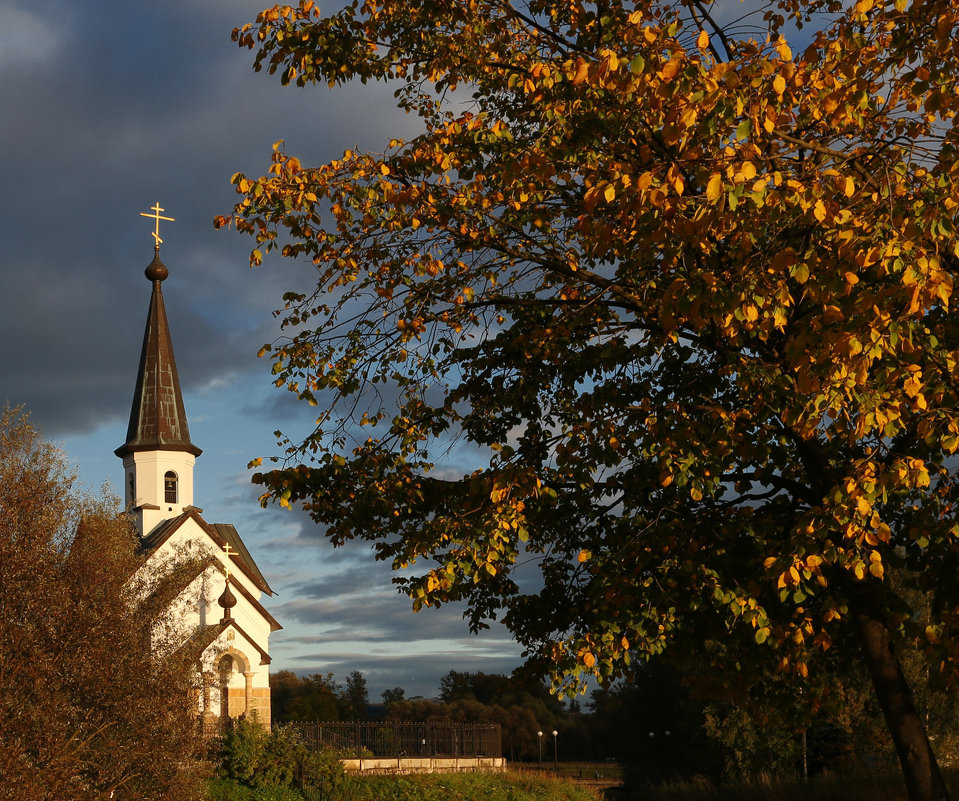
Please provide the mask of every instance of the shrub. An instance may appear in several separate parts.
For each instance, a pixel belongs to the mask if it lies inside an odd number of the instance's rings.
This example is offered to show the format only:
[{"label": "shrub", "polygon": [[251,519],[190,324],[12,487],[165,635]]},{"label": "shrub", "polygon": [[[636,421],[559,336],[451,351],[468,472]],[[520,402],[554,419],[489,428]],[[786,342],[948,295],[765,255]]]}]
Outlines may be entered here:
[{"label": "shrub", "polygon": [[[251,795],[241,798],[237,795],[237,801],[284,801],[288,798],[299,798],[298,794],[272,793],[281,790],[300,791],[311,801],[329,798],[341,785],[344,772],[337,753],[328,749],[313,752],[308,749],[294,726],[278,726],[268,733],[256,720],[241,718],[234,723],[221,740],[218,759],[220,776],[234,781],[254,791]],[[234,799],[223,795],[224,801]]]},{"label": "shrub", "polygon": [[242,718],[233,723],[221,739],[219,758],[219,767],[221,775],[249,786],[254,786],[256,777],[260,774],[266,749],[266,742],[270,734],[255,721]]},{"label": "shrub", "polygon": [[309,799],[326,799],[334,797],[343,788],[345,777],[344,769],[338,753],[332,749],[324,749],[314,752],[307,752],[303,757],[300,763],[300,788]]}]

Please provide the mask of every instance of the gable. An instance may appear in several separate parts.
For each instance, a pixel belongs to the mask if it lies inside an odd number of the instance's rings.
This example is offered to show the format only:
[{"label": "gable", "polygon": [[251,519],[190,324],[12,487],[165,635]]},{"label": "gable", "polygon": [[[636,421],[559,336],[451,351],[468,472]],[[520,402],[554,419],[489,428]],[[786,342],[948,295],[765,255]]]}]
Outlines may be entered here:
[{"label": "gable", "polygon": [[206,627],[196,632],[182,644],[179,650],[184,656],[192,660],[200,659],[204,652],[216,645],[218,640],[229,630],[234,630],[260,657],[260,665],[268,665],[272,662],[269,655],[235,620],[229,619]]},{"label": "gable", "polygon": [[221,550],[228,544],[235,553],[230,556],[232,565],[239,571],[256,587],[270,596],[274,594],[272,590],[253,559],[234,526],[227,524],[210,525],[202,518],[197,507],[190,507],[178,516],[162,522],[143,539],[143,548],[148,551],[156,551],[188,521],[192,520],[211,541]]}]

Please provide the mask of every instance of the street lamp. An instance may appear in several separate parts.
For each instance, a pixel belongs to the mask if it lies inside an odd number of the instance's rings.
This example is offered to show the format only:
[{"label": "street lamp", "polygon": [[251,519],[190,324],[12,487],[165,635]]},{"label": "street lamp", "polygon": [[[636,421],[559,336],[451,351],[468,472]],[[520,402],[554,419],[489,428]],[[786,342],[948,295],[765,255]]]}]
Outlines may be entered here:
[{"label": "street lamp", "polygon": [[557,740],[558,734],[557,730],[553,730],[552,734],[554,738],[554,773],[558,774],[558,767],[557,744]]},{"label": "street lamp", "polygon": [[541,768],[542,762],[542,743],[543,731],[537,731],[538,740],[539,744],[539,764]]}]

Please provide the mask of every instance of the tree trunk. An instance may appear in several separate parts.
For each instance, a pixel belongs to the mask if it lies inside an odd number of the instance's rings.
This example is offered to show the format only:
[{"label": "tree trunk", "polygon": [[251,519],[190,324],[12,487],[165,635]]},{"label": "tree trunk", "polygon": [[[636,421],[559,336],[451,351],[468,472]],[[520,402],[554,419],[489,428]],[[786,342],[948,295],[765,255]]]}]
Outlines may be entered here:
[{"label": "tree trunk", "polygon": [[857,587],[850,599],[850,607],[866,663],[889,731],[895,745],[904,776],[910,801],[949,801],[950,796],[921,720],[913,702],[911,692],[903,674],[884,615],[864,587]]}]

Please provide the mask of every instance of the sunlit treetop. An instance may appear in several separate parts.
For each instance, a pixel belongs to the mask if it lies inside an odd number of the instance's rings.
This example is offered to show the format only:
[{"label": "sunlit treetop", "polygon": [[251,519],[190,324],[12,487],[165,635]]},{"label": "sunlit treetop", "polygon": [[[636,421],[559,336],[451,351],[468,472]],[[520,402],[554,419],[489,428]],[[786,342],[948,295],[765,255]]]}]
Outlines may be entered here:
[{"label": "sunlit treetop", "polygon": [[[289,336],[266,346],[277,382],[317,409],[316,430],[304,442],[288,442],[274,469],[257,476],[269,501],[304,507],[336,543],[364,537],[396,568],[412,568],[398,581],[418,607],[465,600],[474,629],[501,615],[532,661],[552,668],[557,683],[571,687],[586,674],[611,679],[634,657],[697,648],[706,663],[805,681],[859,612],[918,639],[943,677],[954,677],[957,597],[937,576],[957,563],[954,454],[959,444],[956,320],[950,309],[956,267],[958,10],[954,3],[784,2],[754,10],[735,4],[484,0],[354,3],[326,17],[311,3],[269,9],[233,35],[257,54],[255,64],[298,86],[389,80],[401,105],[421,117],[423,133],[373,154],[351,150],[321,167],[306,167],[279,142],[267,176],[233,178],[240,198],[232,214],[217,220],[255,237],[254,266],[272,251],[313,264],[318,287],[312,295],[287,294],[281,313]],[[936,592],[934,622],[910,618],[910,585]],[[538,567],[538,579],[517,583],[513,573],[518,564]]]}]

